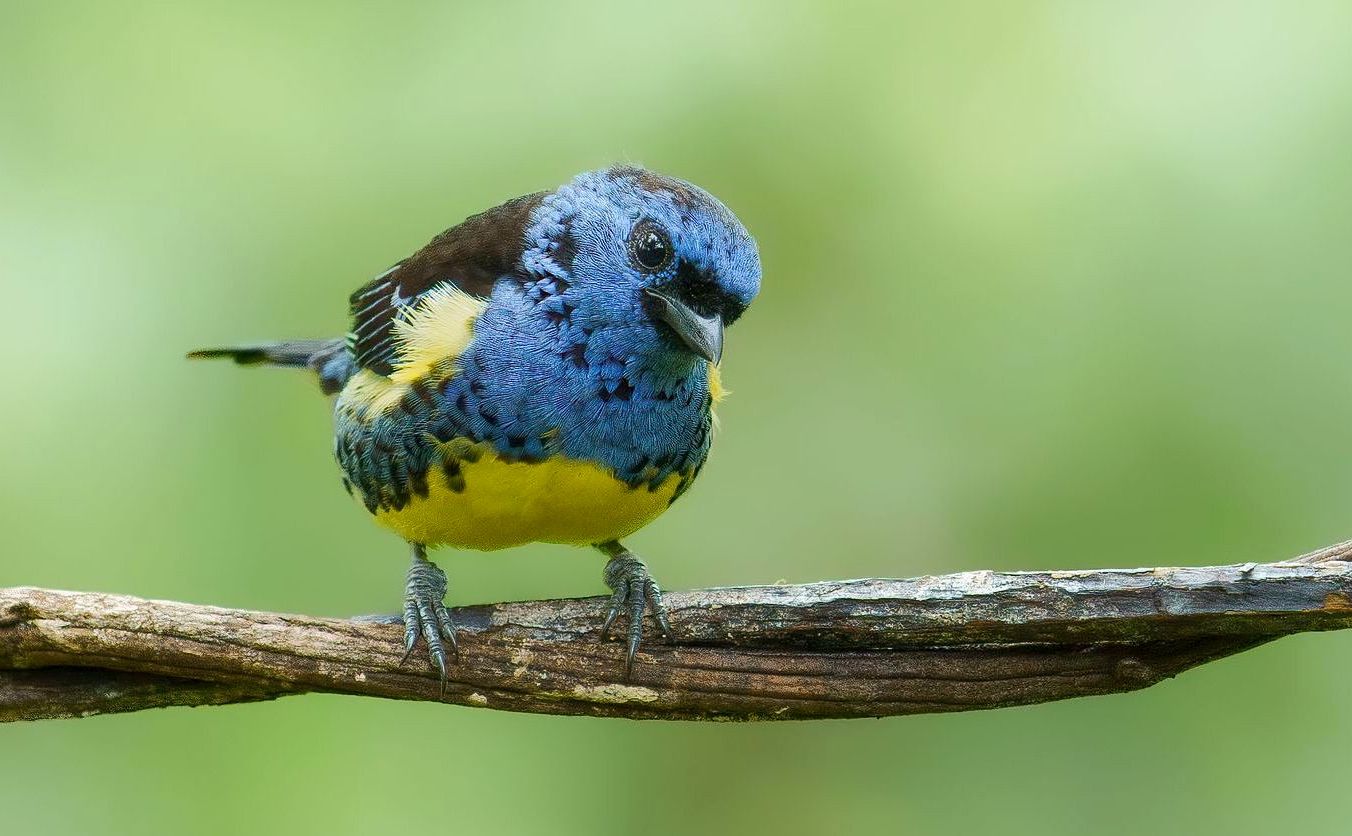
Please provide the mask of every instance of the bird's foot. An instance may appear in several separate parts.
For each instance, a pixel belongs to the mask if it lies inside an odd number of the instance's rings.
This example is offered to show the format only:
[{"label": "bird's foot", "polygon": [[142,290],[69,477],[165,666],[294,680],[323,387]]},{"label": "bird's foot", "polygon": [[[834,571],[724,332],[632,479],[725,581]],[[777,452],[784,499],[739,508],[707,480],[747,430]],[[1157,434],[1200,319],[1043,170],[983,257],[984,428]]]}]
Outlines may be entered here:
[{"label": "bird's foot", "polygon": [[427,647],[428,655],[439,671],[444,696],[448,672],[448,660],[445,642],[449,644],[451,654],[458,658],[458,648],[455,627],[444,601],[447,588],[446,575],[437,565],[427,560],[423,548],[415,545],[413,561],[407,574],[404,601],[405,652],[404,663],[410,658],[421,636]]},{"label": "bird's foot", "polygon": [[601,640],[607,639],[611,628],[622,610],[626,612],[629,619],[625,671],[626,679],[632,671],[634,658],[643,638],[643,622],[645,611],[650,608],[663,636],[670,642],[672,636],[659,586],[651,577],[645,564],[635,555],[617,544],[608,544],[601,549],[612,556],[604,570],[605,583],[613,592],[608,613],[601,630]]}]

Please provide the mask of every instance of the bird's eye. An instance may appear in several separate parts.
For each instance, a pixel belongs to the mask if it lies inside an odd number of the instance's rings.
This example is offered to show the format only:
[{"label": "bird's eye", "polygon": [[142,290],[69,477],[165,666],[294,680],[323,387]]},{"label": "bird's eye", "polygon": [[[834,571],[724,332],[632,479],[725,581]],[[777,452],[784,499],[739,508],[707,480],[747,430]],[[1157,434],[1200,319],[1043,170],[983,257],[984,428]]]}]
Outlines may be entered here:
[{"label": "bird's eye", "polygon": [[662,271],[671,263],[674,253],[670,240],[662,228],[652,221],[643,221],[636,226],[628,241],[632,260],[643,271],[654,273]]}]

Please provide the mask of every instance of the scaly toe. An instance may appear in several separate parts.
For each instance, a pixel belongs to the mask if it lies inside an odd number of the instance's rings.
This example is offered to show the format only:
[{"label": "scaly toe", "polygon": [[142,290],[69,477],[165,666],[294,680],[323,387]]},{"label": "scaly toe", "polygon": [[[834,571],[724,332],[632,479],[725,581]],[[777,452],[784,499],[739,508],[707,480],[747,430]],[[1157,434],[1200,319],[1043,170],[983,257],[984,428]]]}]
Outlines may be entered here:
[{"label": "scaly toe", "polygon": [[643,640],[643,623],[646,610],[651,609],[662,635],[668,640],[672,640],[672,633],[662,602],[660,589],[650,576],[645,565],[630,552],[622,552],[613,556],[606,566],[604,576],[606,583],[613,591],[608,612],[601,630],[601,639],[606,639],[620,612],[624,611],[629,620],[626,638],[625,678],[632,673],[633,662]]},{"label": "scaly toe", "polygon": [[446,578],[438,566],[420,557],[415,559],[407,575],[404,604],[405,652],[403,661],[407,662],[421,637],[427,649],[428,657],[438,671],[444,695],[448,674],[448,656],[445,645],[449,643],[452,652],[458,659],[458,645],[454,623],[443,601],[446,590]]},{"label": "scaly toe", "polygon": [[653,613],[663,637],[668,641],[674,641],[665,607],[663,603],[661,590],[657,583],[650,578],[645,589],[648,606]]}]

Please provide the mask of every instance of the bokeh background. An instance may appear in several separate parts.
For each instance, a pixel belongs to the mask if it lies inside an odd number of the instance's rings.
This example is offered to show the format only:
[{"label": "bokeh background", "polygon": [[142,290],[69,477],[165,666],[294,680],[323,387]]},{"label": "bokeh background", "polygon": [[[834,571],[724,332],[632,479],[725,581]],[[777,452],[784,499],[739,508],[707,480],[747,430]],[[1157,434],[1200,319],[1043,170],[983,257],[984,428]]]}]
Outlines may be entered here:
[{"label": "bokeh background", "polygon": [[[326,404],[301,374],[184,362],[185,349],[229,341],[340,334],[348,292],[464,215],[616,160],[635,160],[700,183],[727,201],[761,241],[765,293],[729,336],[723,432],[699,486],[633,543],[669,588],[962,570],[1223,563],[1277,559],[1352,536],[1352,234],[1352,6],[1339,2],[556,4],[236,2],[213,4],[30,2],[0,4],[0,403],[0,583],[121,592],[249,608],[341,615],[395,610],[407,554],[344,496],[330,456]],[[529,716],[334,696],[0,727],[0,831],[8,833],[1040,833],[1344,832],[1352,719],[1352,636],[1291,637],[1137,694],[975,714],[781,725],[670,724]],[[600,593],[600,559],[568,548],[540,546],[491,555],[443,555],[456,603]]]}]

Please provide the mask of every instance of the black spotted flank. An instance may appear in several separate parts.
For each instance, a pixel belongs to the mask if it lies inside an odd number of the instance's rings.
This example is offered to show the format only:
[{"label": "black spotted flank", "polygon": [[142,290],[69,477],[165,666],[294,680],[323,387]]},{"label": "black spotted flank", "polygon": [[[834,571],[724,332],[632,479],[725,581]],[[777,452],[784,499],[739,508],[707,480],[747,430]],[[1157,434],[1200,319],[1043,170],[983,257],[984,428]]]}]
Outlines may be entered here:
[{"label": "black spotted flank", "polygon": [[580,343],[571,346],[561,354],[566,359],[571,360],[574,366],[579,369],[584,369],[588,368],[588,364],[585,354],[586,349],[585,344]]},{"label": "black spotted flank", "polygon": [[460,464],[459,460],[451,458],[443,461],[442,467],[449,489],[456,493],[460,493],[465,490],[466,484]]},{"label": "black spotted flank", "polygon": [[569,321],[576,307],[566,302],[561,302],[561,311],[545,310],[545,316],[551,323],[557,326]]},{"label": "black spotted flank", "polygon": [[671,498],[668,503],[668,507],[672,504],[684,494],[689,487],[693,480],[693,475],[682,475],[680,478]]},{"label": "black spotted flank", "polygon": [[426,469],[421,469],[416,472],[410,474],[410,483],[413,493],[417,496],[423,498],[427,498],[430,492]]},{"label": "black spotted flank", "polygon": [[410,385],[410,391],[428,407],[435,408],[437,404],[426,379],[419,379],[414,381]]},{"label": "black spotted flank", "polygon": [[612,391],[603,385],[597,392],[600,399],[604,402],[608,402],[613,399],[624,401],[630,401],[634,393],[634,388],[627,378],[621,377],[620,381],[616,385]]},{"label": "black spotted flank", "polygon": [[392,458],[389,465],[390,477],[387,487],[389,494],[388,505],[395,510],[400,510],[406,506],[410,498],[410,493],[408,475],[406,469],[400,460]]}]

